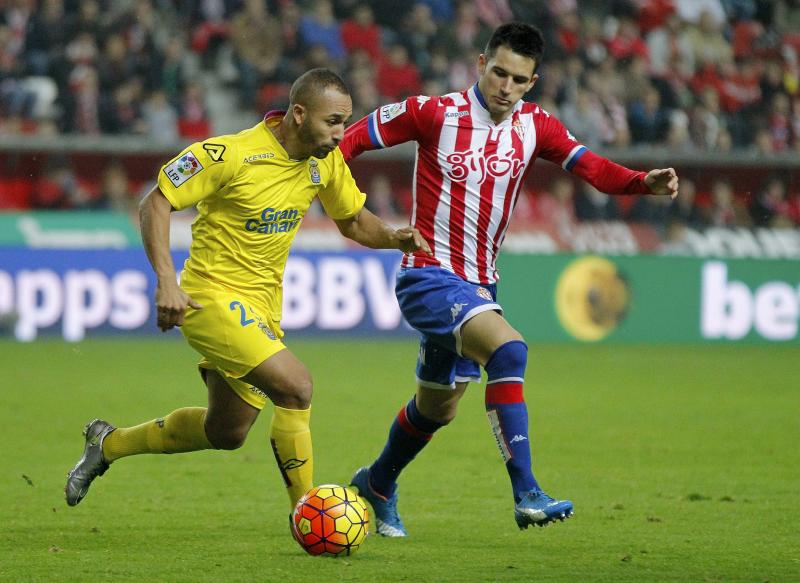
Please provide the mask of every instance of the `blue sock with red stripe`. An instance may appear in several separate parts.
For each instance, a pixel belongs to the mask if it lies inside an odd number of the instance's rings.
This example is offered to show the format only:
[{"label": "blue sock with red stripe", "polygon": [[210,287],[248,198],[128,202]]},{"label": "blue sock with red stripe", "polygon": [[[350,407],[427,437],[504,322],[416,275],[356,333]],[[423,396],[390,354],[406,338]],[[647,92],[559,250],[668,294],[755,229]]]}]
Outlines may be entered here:
[{"label": "blue sock with red stripe", "polygon": [[391,426],[388,439],[383,450],[377,459],[372,465],[369,472],[371,486],[376,493],[385,497],[391,496],[395,490],[397,478],[401,472],[428,443],[434,434],[442,425],[423,416],[419,411],[416,404],[416,397],[413,398],[401,409]]},{"label": "blue sock with red stripe", "polygon": [[523,493],[535,489],[540,489],[533,475],[531,465],[531,453],[528,432],[528,415],[523,396],[523,384],[527,358],[527,345],[521,341],[510,341],[499,347],[489,359],[485,367],[488,377],[485,396],[485,404],[489,421],[511,480],[515,501],[519,501]]}]

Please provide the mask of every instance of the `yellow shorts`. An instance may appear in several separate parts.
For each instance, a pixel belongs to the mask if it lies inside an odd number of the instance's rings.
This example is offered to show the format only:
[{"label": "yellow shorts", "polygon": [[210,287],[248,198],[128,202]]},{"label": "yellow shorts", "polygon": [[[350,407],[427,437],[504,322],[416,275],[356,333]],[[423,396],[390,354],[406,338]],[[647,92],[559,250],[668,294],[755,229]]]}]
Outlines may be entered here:
[{"label": "yellow shorts", "polygon": [[282,342],[283,333],[278,323],[271,318],[267,307],[244,294],[220,287],[209,287],[201,289],[182,283],[183,289],[203,307],[199,309],[188,308],[181,331],[189,344],[203,356],[199,364],[201,368],[214,370],[223,376],[232,389],[246,402],[260,410],[266,405],[267,397],[263,392],[240,378],[267,359],[285,348]]}]

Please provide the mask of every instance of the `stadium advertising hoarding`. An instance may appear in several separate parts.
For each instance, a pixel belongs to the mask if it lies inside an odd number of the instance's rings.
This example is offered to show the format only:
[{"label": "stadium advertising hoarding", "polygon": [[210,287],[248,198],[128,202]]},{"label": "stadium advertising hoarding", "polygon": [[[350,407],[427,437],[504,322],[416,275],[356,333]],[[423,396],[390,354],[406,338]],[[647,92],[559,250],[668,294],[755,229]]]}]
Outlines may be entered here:
[{"label": "stadium advertising hoarding", "polygon": [[[499,298],[510,320],[530,342],[799,342],[800,338],[800,263],[789,260],[706,259],[647,256],[606,257],[594,256],[505,254],[499,262],[502,275]],[[142,249],[77,251],[10,248],[0,250],[0,329],[21,341],[58,336],[70,341],[111,333],[158,334],[152,303],[155,281]],[[396,336],[414,336],[401,317],[392,291],[399,253],[364,251],[318,252],[293,252],[286,267],[283,326],[290,334]],[[186,253],[175,253],[176,266],[182,263]]]},{"label": "stadium advertising hoarding", "polygon": [[712,259],[647,256],[614,257],[553,255],[541,256],[506,255],[501,262],[502,280],[500,299],[512,322],[530,342],[563,340],[637,342],[800,342],[800,262],[791,260]]},{"label": "stadium advertising hoarding", "polygon": [[[680,243],[666,243],[652,225],[619,221],[556,222],[541,221],[530,223],[511,223],[503,248],[506,253],[544,255],[557,253],[614,255],[667,254],[673,256],[800,260],[800,228],[738,228],[710,227],[702,231],[686,228]],[[4,212],[0,213],[0,247],[25,247],[33,249],[122,249],[141,248],[140,236],[130,216],[117,211],[69,211]],[[328,218],[320,216],[306,216],[293,244],[295,249],[322,251],[353,249]],[[174,250],[188,250],[191,242],[191,223],[195,216],[193,210],[173,213],[171,224],[171,245]]]},{"label": "stadium advertising hoarding", "polygon": [[[79,341],[85,337],[113,333],[158,334],[152,302],[156,281],[143,250],[56,250],[0,249],[0,328],[20,341],[32,341],[44,336],[60,336],[69,341]],[[395,273],[401,259],[398,252],[354,252],[335,253],[295,253],[290,257],[285,274],[283,328],[322,335],[331,335],[345,331],[352,334],[401,335],[411,333],[403,322],[393,293]],[[173,256],[176,266],[181,266],[187,254],[180,251]]]},{"label": "stadium advertising hoarding", "polygon": [[19,213],[0,212],[0,246],[9,247],[23,247],[41,249],[112,249],[141,248],[140,236],[127,215],[118,212],[93,210],[95,211],[43,211]]}]

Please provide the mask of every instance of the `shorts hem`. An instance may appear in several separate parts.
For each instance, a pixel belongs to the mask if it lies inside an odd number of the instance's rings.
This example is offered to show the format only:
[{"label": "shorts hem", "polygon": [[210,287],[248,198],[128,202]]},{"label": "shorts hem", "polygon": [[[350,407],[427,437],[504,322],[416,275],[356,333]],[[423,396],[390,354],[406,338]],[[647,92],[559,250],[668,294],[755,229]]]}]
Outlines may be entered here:
[{"label": "shorts hem", "polygon": [[[249,405],[259,410],[263,410],[269,398],[260,391],[245,381],[229,372],[220,369],[212,363],[205,359],[197,364],[199,368],[216,372],[221,376],[231,390],[241,399]],[[247,375],[250,371],[245,371],[241,376]]]},{"label": "shorts hem", "polygon": [[417,376],[417,382],[420,387],[429,389],[440,390],[455,390],[455,383],[445,384],[436,383],[431,381],[426,381],[421,379]]},{"label": "shorts hem", "polygon": [[499,311],[502,315],[502,307],[496,303],[487,303],[475,307],[467,312],[459,323],[452,332],[454,337],[456,352],[459,356],[463,357],[462,350],[462,340],[460,330],[464,324],[477,315],[486,311]]},{"label": "shorts hem", "polygon": [[469,377],[457,376],[455,377],[455,381],[456,383],[463,382],[476,382],[476,383],[481,381],[480,377],[471,376]]}]

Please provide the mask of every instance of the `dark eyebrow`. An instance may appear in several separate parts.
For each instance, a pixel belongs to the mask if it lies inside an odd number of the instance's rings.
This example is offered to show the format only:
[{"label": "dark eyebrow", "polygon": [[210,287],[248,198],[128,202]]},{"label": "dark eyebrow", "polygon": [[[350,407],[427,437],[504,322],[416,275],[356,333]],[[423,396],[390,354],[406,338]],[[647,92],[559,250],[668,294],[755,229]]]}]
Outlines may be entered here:
[{"label": "dark eyebrow", "polygon": [[516,82],[521,83],[530,81],[530,77],[522,75],[514,75],[507,71],[501,67],[496,65],[492,67],[496,72],[505,74],[511,76]]}]

